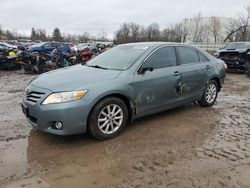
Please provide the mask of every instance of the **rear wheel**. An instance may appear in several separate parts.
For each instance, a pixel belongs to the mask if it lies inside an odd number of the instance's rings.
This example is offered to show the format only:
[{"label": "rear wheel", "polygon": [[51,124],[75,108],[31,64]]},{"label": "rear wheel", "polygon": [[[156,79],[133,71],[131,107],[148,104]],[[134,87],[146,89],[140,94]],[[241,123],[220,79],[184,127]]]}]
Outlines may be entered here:
[{"label": "rear wheel", "polygon": [[102,100],[96,104],[91,113],[89,119],[88,126],[88,130],[91,135],[97,139],[102,140],[104,140],[112,138],[118,135],[123,129],[126,126],[128,118],[128,110],[126,104],[120,99],[115,97],[111,97]]},{"label": "rear wheel", "polygon": [[198,101],[201,106],[206,107],[212,106],[215,102],[217,98],[219,88],[218,90],[218,83],[214,80],[210,80],[208,84],[203,93],[202,97],[200,101]]},{"label": "rear wheel", "polygon": [[71,58],[68,60],[70,65],[75,65],[76,64],[76,60],[72,58]]}]

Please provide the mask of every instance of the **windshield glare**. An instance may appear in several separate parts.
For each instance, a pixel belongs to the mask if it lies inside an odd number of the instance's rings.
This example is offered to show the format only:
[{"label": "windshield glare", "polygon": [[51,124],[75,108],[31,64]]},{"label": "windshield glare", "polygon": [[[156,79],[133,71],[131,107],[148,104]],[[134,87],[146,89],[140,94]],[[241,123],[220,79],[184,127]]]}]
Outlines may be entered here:
[{"label": "windshield glare", "polygon": [[250,48],[250,44],[246,43],[230,43],[224,48],[227,49],[245,49]]},{"label": "windshield glare", "polygon": [[103,53],[91,60],[86,64],[89,66],[98,66],[109,69],[121,70],[125,70],[127,69],[139,59],[139,58],[148,48],[147,46],[127,45],[122,45],[115,47]]}]

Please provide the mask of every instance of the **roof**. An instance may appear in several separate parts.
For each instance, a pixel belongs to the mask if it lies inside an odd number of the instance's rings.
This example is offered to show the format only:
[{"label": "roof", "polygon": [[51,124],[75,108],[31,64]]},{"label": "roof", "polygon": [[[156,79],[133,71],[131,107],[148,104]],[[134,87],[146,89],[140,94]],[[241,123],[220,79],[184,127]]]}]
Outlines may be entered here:
[{"label": "roof", "polygon": [[180,43],[166,42],[137,42],[133,43],[127,43],[123,45],[144,45],[148,46],[163,45],[167,45],[180,44]]},{"label": "roof", "polygon": [[120,44],[122,45],[126,45],[137,46],[141,46],[151,48],[155,48],[167,45],[173,45],[190,46],[195,47],[195,46],[188,44],[184,43],[170,42],[137,42],[135,43],[130,43]]}]

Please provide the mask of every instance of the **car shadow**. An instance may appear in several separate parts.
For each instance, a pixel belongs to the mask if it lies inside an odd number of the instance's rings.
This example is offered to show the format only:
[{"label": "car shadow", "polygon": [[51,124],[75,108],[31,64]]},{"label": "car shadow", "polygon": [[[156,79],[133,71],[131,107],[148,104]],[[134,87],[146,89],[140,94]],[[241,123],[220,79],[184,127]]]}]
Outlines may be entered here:
[{"label": "car shadow", "polygon": [[200,108],[198,104],[194,103],[190,104],[179,107],[169,110],[150,115],[136,119],[132,124],[128,124],[128,126],[124,129],[122,133],[115,138],[114,138],[110,140],[103,141],[99,141],[95,139],[87,133],[83,134],[68,136],[60,136],[42,132],[34,129],[30,131],[29,138],[30,141],[32,139],[31,143],[35,143],[33,140],[38,140],[49,146],[57,145],[78,145],[76,144],[86,145],[98,143],[102,142],[109,142],[112,140],[118,140],[121,138],[126,137],[127,132],[131,132],[131,134],[138,134],[136,131],[137,128],[146,125],[152,126],[154,124],[158,122],[156,121],[168,120],[168,118],[172,118],[174,115],[177,116],[182,116],[184,112],[186,112],[196,108]]}]

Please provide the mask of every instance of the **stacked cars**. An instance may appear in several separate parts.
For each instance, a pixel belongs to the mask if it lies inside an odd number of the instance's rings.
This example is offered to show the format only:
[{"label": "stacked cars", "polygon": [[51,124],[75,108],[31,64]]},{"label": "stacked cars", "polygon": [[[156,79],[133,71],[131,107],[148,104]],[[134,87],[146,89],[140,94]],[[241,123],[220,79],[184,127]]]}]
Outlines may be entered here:
[{"label": "stacked cars", "polygon": [[[36,43],[24,40],[19,41],[21,42],[14,41],[10,41],[0,42],[0,48],[2,52],[0,55],[1,64],[0,65],[0,70],[13,70],[13,64],[18,65],[19,68],[23,68],[25,73],[35,74],[39,74],[51,70],[67,66],[74,65],[78,63],[84,63],[97,55],[101,53],[101,52],[97,46],[97,44],[91,43],[86,43],[78,44],[77,46],[72,43],[62,42],[42,42]],[[9,57],[11,53],[11,58]]]}]

